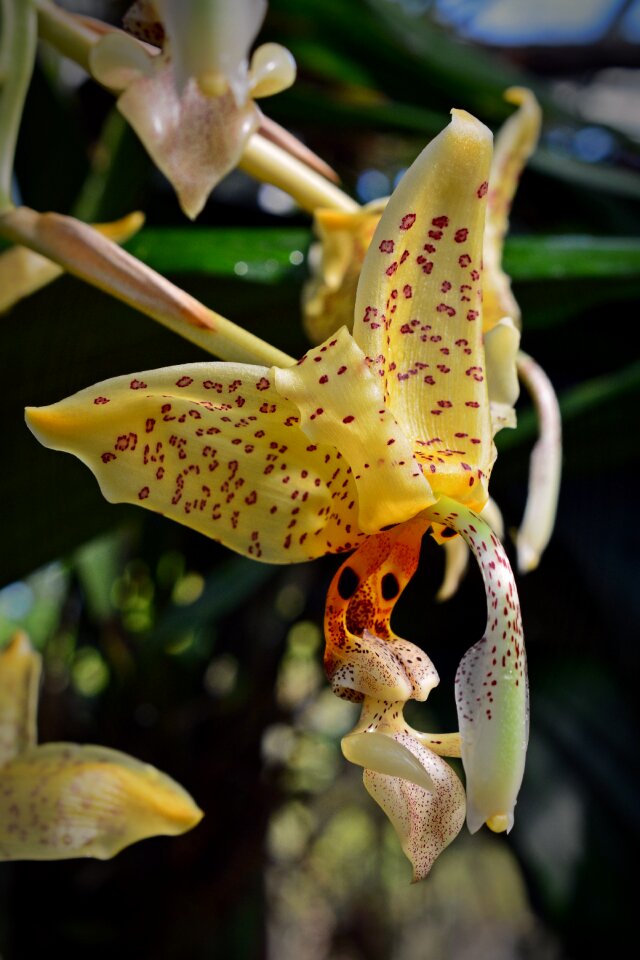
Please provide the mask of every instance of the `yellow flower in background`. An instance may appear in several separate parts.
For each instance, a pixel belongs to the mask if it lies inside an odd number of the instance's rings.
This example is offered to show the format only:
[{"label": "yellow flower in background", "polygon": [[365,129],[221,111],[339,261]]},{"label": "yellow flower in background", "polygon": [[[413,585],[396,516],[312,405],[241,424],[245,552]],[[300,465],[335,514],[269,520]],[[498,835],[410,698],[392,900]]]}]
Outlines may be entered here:
[{"label": "yellow flower in background", "polygon": [[[477,513],[487,503],[489,478],[495,456],[483,343],[481,264],[492,141],[490,132],[469,114],[454,110],[451,125],[422,152],[391,198],[369,246],[358,289],[353,335],[343,328],[290,367],[209,362],[142,372],[104,382],[52,406],[28,411],[28,424],[44,445],[74,453],[93,470],[108,500],[137,503],[201,531],[245,556],[283,564],[355,549],[330,586],[326,619],[326,667],[336,693],[363,702],[362,722],[345,742],[345,755],[365,767],[366,785],[393,821],[418,878],[426,875],[435,856],[457,834],[464,817],[464,794],[456,775],[438,753],[461,754],[467,779],[467,821],[472,832],[486,822],[495,830],[509,829],[523,770],[527,738],[527,683],[517,592],[508,561],[495,535]],[[394,603],[416,567],[421,538],[430,528],[440,543],[460,533],[477,557],[485,582],[489,617],[485,636],[467,652],[458,670],[456,694],[461,736],[421,735],[406,726],[401,711],[408,698],[425,699],[438,678],[422,650],[392,634],[389,622]]]},{"label": "yellow flower in background", "polygon": [[95,42],[89,54],[89,66],[95,79],[118,94],[118,109],[137,133],[154,162],[174,186],[183,211],[191,218],[197,217],[213,187],[238,164],[249,137],[260,127],[261,114],[253,100],[280,92],[295,80],[295,62],[288,50],[271,42],[256,49],[249,64],[247,55],[266,13],[266,0],[237,0],[232,4],[211,0],[139,0],[125,17],[125,25],[146,42],[120,31],[108,31]]},{"label": "yellow flower in background", "polygon": [[0,860],[52,860],[85,857],[108,859],[130,844],[151,836],[180,834],[192,828],[201,820],[202,814],[190,796],[176,782],[153,767],[114,750],[99,746],[53,743],[36,746],[36,717],[41,658],[32,648],[25,634],[18,633],[0,653]]}]

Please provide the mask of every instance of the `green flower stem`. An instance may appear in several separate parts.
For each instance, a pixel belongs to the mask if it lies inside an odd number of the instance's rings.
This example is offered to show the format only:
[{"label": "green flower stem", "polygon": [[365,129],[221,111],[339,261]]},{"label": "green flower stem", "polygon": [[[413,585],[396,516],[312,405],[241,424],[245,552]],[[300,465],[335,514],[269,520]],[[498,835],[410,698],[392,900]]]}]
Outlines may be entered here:
[{"label": "green flower stem", "polygon": [[35,0],[38,17],[38,33],[40,37],[52,45],[59,53],[72,60],[89,72],[89,56],[92,47],[100,37],[92,31],[83,25],[72,16],[47,0]]},{"label": "green flower stem", "polygon": [[17,244],[21,244],[52,260],[74,275],[135,308],[211,354],[227,361],[285,367],[294,364],[293,358],[211,310],[90,227],[71,217],[55,214],[39,214],[24,206],[0,214],[0,235]]},{"label": "green flower stem", "polygon": [[249,138],[239,164],[240,168],[257,180],[272,184],[290,195],[301,208],[312,214],[319,208],[327,208],[347,212],[357,212],[360,208],[358,203],[321,175],[271,141],[257,133]]},{"label": "green flower stem", "polygon": [[30,0],[0,0],[2,32],[0,56],[0,212],[12,208],[12,178],[16,144],[24,103],[34,64],[37,34],[35,10]]}]

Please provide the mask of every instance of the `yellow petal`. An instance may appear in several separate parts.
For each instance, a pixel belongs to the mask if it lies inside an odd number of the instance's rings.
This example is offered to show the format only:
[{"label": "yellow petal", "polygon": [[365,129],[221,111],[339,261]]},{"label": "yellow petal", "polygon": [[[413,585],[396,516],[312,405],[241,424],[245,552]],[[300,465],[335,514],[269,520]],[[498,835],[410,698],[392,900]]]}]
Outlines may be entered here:
[{"label": "yellow petal", "polygon": [[130,502],[161,513],[219,541],[239,553],[268,562],[295,562],[354,548],[363,536],[358,526],[356,486],[347,463],[335,447],[311,442],[300,429],[298,409],[276,392],[269,368],[229,363],[203,363],[150,371],[106,381],[49,407],[29,409],[26,421],[43,445],[75,454],[94,472],[106,498],[113,502]]},{"label": "yellow petal", "polygon": [[8,764],[0,772],[0,860],[48,860],[78,857],[110,858],[132,843],[156,835],[176,835],[191,829],[200,821],[202,814],[188,793],[173,780],[150,765],[142,763],[120,752],[101,747],[54,743],[33,748]]},{"label": "yellow petal", "polygon": [[265,43],[256,49],[252,56],[249,74],[251,96],[255,99],[274,95],[293,85],[296,77],[296,62],[289,50],[277,43]]},{"label": "yellow petal", "polygon": [[434,785],[434,791],[428,791],[409,780],[366,770],[363,778],[366,789],[388,816],[398,835],[404,852],[413,865],[413,883],[427,876],[435,859],[458,834],[464,822],[465,814],[465,792],[460,780],[447,762],[424,746],[408,733],[399,732],[394,735],[394,739],[412,753]]},{"label": "yellow petal", "polygon": [[309,258],[312,274],[303,292],[303,320],[306,331],[312,343],[321,343],[341,327],[353,328],[356,291],[364,259],[382,212],[387,202],[387,198],[374,202],[358,212],[351,212],[326,209],[316,210],[314,217],[314,229],[319,241],[311,250]]},{"label": "yellow petal", "polygon": [[435,492],[481,507],[487,499],[487,482],[494,455],[490,425],[482,339],[481,269],[484,222],[492,139],[489,130],[471,116],[456,109],[451,124],[425,149],[404,177],[388,203],[366,257],[358,288],[353,335],[383,387],[384,400],[404,430],[416,443],[417,454]]},{"label": "yellow petal", "polygon": [[384,403],[380,386],[350,334],[343,328],[322,346],[312,349],[293,367],[285,369],[274,368],[276,387],[281,395],[296,405],[301,417],[300,427],[312,441],[335,446],[348,462],[358,493],[357,517],[360,529],[368,533],[376,532],[385,526],[412,518],[436,499],[413,454],[410,442]]},{"label": "yellow petal", "polygon": [[18,631],[0,654],[0,767],[35,744],[38,689],[41,667],[41,657],[33,649],[26,634]]},{"label": "yellow petal", "polygon": [[506,91],[505,98],[511,103],[517,104],[519,108],[506,122],[496,136],[494,157],[491,169],[485,233],[484,258],[484,329],[489,330],[504,317],[510,317],[518,324],[520,316],[520,311],[511,291],[509,279],[502,270],[502,259],[504,240],[508,230],[510,209],[520,176],[528,158],[533,153],[539,137],[541,122],[541,110],[532,92],[524,88],[515,87]]},{"label": "yellow petal", "polygon": [[493,829],[512,829],[514,809],[523,775],[528,738],[528,689],[525,651],[518,595],[511,567],[499,540],[481,517],[462,505],[444,498],[426,512],[433,521],[445,524],[463,536],[481,568],[487,599],[487,624],[484,636],[463,657],[456,675],[456,699],[461,740],[461,753],[467,781],[468,827],[474,833],[485,822]]},{"label": "yellow petal", "polygon": [[528,493],[524,516],[516,537],[518,560],[518,568],[521,572],[534,570],[552,535],[557,509],[560,486],[562,458],[561,416],[557,397],[552,385],[544,371],[532,358],[521,352],[518,356],[518,372],[534,402],[539,423],[539,437],[531,453],[530,462]]},{"label": "yellow petal", "polygon": [[520,333],[509,316],[499,320],[485,336],[485,358],[493,435],[505,427],[515,428],[516,424],[515,404],[519,395],[519,385],[516,366],[516,362],[520,341]]}]

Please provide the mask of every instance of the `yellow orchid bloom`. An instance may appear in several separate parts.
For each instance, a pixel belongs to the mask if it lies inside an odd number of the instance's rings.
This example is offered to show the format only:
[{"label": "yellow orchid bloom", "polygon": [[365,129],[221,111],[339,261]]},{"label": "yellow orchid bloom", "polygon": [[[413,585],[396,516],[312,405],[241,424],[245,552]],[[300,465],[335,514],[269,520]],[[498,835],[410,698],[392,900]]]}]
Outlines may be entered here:
[{"label": "yellow orchid bloom", "polygon": [[[508,230],[510,209],[521,173],[539,138],[542,111],[530,90],[518,87],[506,90],[505,99],[519,107],[498,132],[490,175],[483,248],[483,328],[485,335],[485,359],[493,432],[516,425],[515,406],[519,393],[518,372],[539,411],[540,442],[536,450],[544,450],[546,458],[552,457],[547,469],[541,468],[542,456],[532,454],[528,498],[522,525],[517,535],[519,570],[534,570],[551,536],[557,507],[561,453],[558,403],[551,384],[537,365],[535,375],[526,373],[533,369],[534,360],[519,353],[521,312],[511,290],[510,280],[502,268],[504,240]],[[387,202],[386,197],[356,211],[325,209],[315,210],[314,224],[319,243],[312,247],[310,261],[312,275],[303,292],[303,322],[311,341],[318,342],[343,325],[351,329],[351,314],[361,267],[374,231]],[[451,541],[446,547],[446,571],[439,598],[444,599],[454,593],[467,564],[466,550],[459,541]]]},{"label": "yellow orchid bloom", "polygon": [[117,751],[98,746],[55,743],[36,746],[36,713],[41,660],[24,633],[17,633],[0,654],[0,860],[53,860],[80,857],[111,858],[126,846],[150,836],[182,834],[200,822],[202,814],[188,793],[173,780],[156,769]]},{"label": "yellow orchid bloom", "polygon": [[[481,261],[492,142],[490,131],[468,114],[455,109],[451,124],[422,152],[389,201],[368,249],[359,284],[352,335],[344,328],[292,365],[268,366],[210,362],[132,374],[98,384],[52,406],[27,411],[28,424],[44,445],[74,453],[94,471],[107,500],[139,503],[204,533],[242,554],[268,562],[285,563],[354,550],[330,586],[326,617],[326,667],[336,693],[363,703],[361,723],[344,743],[345,756],[365,767],[365,783],[394,823],[418,879],[427,873],[435,857],[457,833],[464,819],[464,793],[455,773],[439,755],[461,755],[467,779],[467,823],[473,832],[485,822],[494,830],[509,829],[522,776],[527,739],[527,681],[517,593],[509,563],[495,535],[477,513],[485,506],[494,454],[482,330]],[[392,634],[389,622],[394,603],[415,569],[421,538],[430,528],[439,543],[460,533],[478,560],[487,588],[487,633],[462,659],[456,681],[460,735],[425,735],[408,728],[401,713],[407,699],[425,699],[438,677],[422,650]]]},{"label": "yellow orchid bloom", "polygon": [[154,47],[120,31],[108,31],[90,47],[88,66],[95,79],[118,94],[117,107],[136,132],[155,163],[173,185],[185,214],[195,219],[214,186],[238,164],[248,140],[260,125],[260,113],[253,100],[285,90],[295,80],[295,63],[290,53],[278,44],[268,43],[257,48],[248,64],[248,50],[258,32],[266,10],[266,0],[237,0],[232,5],[218,0],[139,0],[125,17],[125,26],[144,40],[152,40]]}]

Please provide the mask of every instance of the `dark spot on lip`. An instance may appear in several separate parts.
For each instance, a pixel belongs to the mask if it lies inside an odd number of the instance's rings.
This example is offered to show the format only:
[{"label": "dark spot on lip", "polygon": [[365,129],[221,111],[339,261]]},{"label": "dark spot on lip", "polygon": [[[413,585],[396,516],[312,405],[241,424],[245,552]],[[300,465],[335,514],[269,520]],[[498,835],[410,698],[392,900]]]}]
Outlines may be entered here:
[{"label": "dark spot on lip", "polygon": [[398,525],[397,523],[393,523],[384,526],[380,528],[381,533],[382,532],[387,531],[392,529]]},{"label": "dark spot on lip", "polygon": [[440,536],[444,538],[451,538],[457,535],[457,531],[456,531],[449,527],[445,527],[441,532]]},{"label": "dark spot on lip", "polygon": [[397,577],[392,573],[386,573],[382,578],[381,587],[382,596],[384,600],[391,600],[397,596],[400,591],[400,586]]},{"label": "dark spot on lip", "polygon": [[360,579],[353,568],[347,566],[342,571],[339,577],[337,587],[340,597],[344,600],[349,600],[355,593],[360,583]]}]

